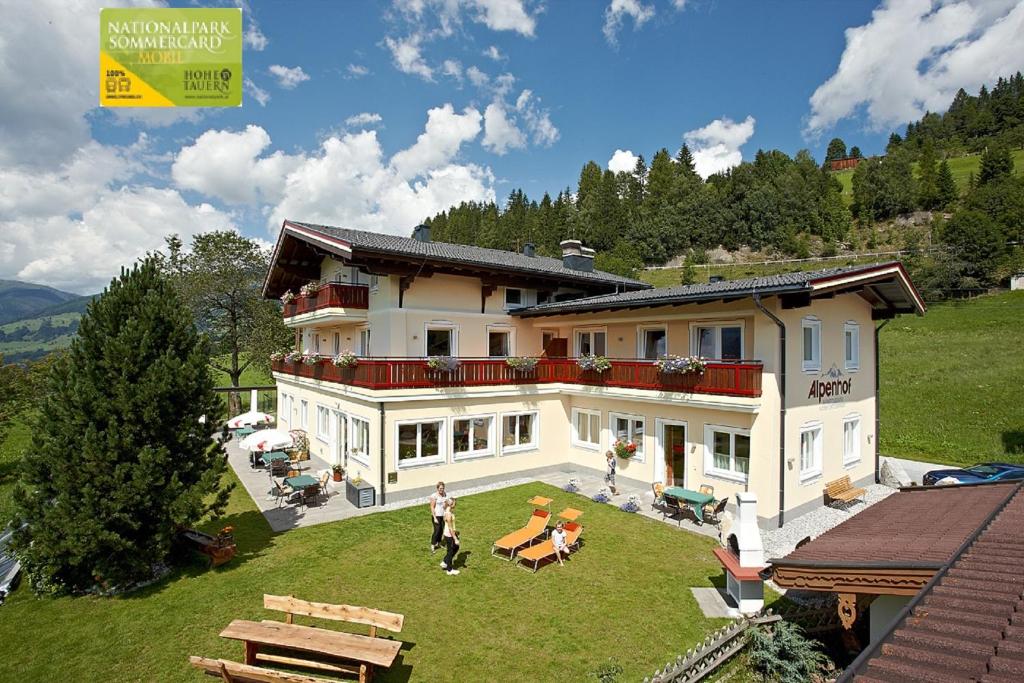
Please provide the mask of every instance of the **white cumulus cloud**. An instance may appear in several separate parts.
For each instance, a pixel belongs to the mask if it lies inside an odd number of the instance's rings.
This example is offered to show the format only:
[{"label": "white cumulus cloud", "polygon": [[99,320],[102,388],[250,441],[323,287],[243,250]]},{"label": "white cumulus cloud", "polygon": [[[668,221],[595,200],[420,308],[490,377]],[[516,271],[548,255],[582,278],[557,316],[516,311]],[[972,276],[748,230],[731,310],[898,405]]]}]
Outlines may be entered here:
[{"label": "white cumulus cloud", "polygon": [[310,80],[310,76],[303,70],[301,66],[293,67],[287,67],[275,64],[270,66],[268,70],[277,80],[281,88],[288,89],[293,89],[303,82]]},{"label": "white cumulus cloud", "polygon": [[450,77],[460,82],[461,83],[463,76],[463,69],[461,64],[458,60],[450,59],[446,59],[442,64],[441,70],[442,74]]},{"label": "white cumulus cloud", "polygon": [[482,52],[482,55],[491,59],[495,61],[502,61],[506,59],[505,55],[501,52],[499,48],[494,45],[492,45]]},{"label": "white cumulus cloud", "polygon": [[836,72],[817,88],[810,99],[810,110],[804,133],[813,138],[833,126],[840,120],[864,112],[870,128],[881,129],[919,118],[927,111],[944,111],[960,87],[974,93],[982,84],[1024,68],[1024,3],[1019,0],[887,0],[874,10],[869,23],[846,30],[846,45]]},{"label": "white cumulus cloud", "polygon": [[630,17],[633,21],[634,30],[639,29],[655,15],[654,5],[645,5],[639,0],[612,0],[605,11],[605,21],[602,29],[605,37],[609,44],[617,45],[617,35],[623,24],[625,17]]},{"label": "white cumulus cloud", "polygon": [[495,31],[512,31],[527,37],[534,36],[536,25],[536,15],[539,11],[532,14],[528,11],[524,0],[394,0],[394,6],[411,21],[423,22],[425,12],[429,11],[436,17],[442,35],[449,36],[462,24],[464,14],[473,22],[482,24]]},{"label": "white cumulus cloud", "polygon": [[479,87],[485,87],[489,82],[489,76],[485,73],[475,66],[470,66],[466,71],[466,75],[474,86]]},{"label": "white cumulus cloud", "polygon": [[463,144],[476,138],[481,129],[481,114],[475,109],[469,106],[460,114],[455,112],[451,104],[445,104],[444,106],[430,109],[424,132],[418,136],[417,141],[410,147],[395,154],[392,159],[391,165],[401,178],[410,178],[440,167],[449,161]]},{"label": "white cumulus cloud", "polygon": [[615,173],[623,172],[632,173],[635,167],[639,157],[635,155],[629,150],[616,149],[612,156],[607,163],[607,168]]},{"label": "white cumulus cloud", "polygon": [[487,106],[484,114],[485,132],[482,142],[483,147],[500,156],[505,154],[511,149],[520,149],[526,146],[526,138],[515,122],[509,115],[502,101],[496,100]]},{"label": "white cumulus cloud", "polygon": [[433,79],[433,70],[424,60],[421,49],[422,36],[418,33],[413,33],[405,38],[397,39],[389,37],[385,38],[385,44],[391,53],[395,67],[404,73],[415,75],[429,81]]},{"label": "white cumulus cloud", "polygon": [[360,78],[369,74],[369,68],[364,65],[349,63],[346,68],[347,74],[346,78],[350,79],[355,78]]},{"label": "white cumulus cloud", "polygon": [[243,91],[257,102],[261,107],[265,107],[271,98],[269,92],[258,86],[255,82],[248,78],[245,78],[243,82]]},{"label": "white cumulus cloud", "polygon": [[748,116],[744,121],[737,123],[728,118],[718,119],[701,128],[684,133],[684,139],[693,154],[695,170],[703,178],[724,171],[741,163],[742,157],[740,149],[753,135],[756,121],[752,116]]},{"label": "white cumulus cloud", "polygon": [[182,148],[176,156],[172,168],[172,178],[178,187],[194,190],[232,204],[274,203],[280,200],[285,177],[302,163],[302,157],[276,151],[268,156],[260,156],[271,143],[270,137],[262,127],[251,125],[239,132],[208,130],[198,137],[193,144]]}]

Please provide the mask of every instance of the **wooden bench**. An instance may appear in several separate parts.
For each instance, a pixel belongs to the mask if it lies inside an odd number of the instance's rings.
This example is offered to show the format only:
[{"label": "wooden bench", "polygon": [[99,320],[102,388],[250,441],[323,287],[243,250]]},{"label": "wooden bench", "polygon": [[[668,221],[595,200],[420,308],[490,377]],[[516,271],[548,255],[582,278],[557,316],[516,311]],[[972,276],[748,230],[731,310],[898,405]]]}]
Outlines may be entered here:
[{"label": "wooden bench", "polygon": [[189,659],[192,666],[211,676],[220,677],[224,683],[337,683],[336,680],[325,679],[302,674],[285,672],[248,665],[228,660],[206,658],[191,655]]},{"label": "wooden bench", "polygon": [[[264,594],[264,608],[285,613],[285,624],[294,625],[295,615],[369,626],[368,638],[377,639],[378,628],[397,633],[404,627],[404,615],[363,607],[314,602],[298,599],[292,596],[283,596]],[[359,666],[330,662],[324,662],[291,656],[254,651],[250,653],[247,643],[247,665],[258,661],[310,668],[333,672],[358,673],[361,681],[372,679],[373,666],[381,663],[364,660],[365,652],[356,644],[357,649],[350,658],[360,661]],[[263,621],[268,624],[280,623],[269,620]],[[338,657],[336,653],[323,653]],[[398,641],[386,640],[389,644]]]},{"label": "wooden bench", "polygon": [[866,494],[866,489],[859,487],[854,487],[851,482],[849,475],[844,475],[843,477],[827,483],[824,491],[827,499],[832,502],[848,503],[851,501],[859,498],[864,502],[864,497]]}]

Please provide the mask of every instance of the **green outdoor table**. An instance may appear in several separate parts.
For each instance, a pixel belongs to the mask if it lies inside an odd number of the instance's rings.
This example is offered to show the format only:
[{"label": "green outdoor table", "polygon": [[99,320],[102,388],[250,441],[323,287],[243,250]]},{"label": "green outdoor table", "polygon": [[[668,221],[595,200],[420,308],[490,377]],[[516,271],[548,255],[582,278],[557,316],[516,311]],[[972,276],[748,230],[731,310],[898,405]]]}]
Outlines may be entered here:
[{"label": "green outdoor table", "polygon": [[235,430],[235,437],[242,438],[249,435],[254,433],[256,431],[250,427],[243,427]]},{"label": "green outdoor table", "polygon": [[297,475],[299,476],[288,477],[284,479],[284,482],[295,490],[303,489],[307,487],[319,485],[319,481],[315,478],[309,475]]},{"label": "green outdoor table", "polygon": [[703,524],[703,509],[705,505],[714,502],[714,495],[702,493],[675,486],[666,488],[663,493],[679,500],[685,501],[691,506],[700,524]]},{"label": "green outdoor table", "polygon": [[288,454],[282,451],[272,451],[263,453],[260,457],[265,463],[269,463],[277,461],[284,461],[289,459]]}]

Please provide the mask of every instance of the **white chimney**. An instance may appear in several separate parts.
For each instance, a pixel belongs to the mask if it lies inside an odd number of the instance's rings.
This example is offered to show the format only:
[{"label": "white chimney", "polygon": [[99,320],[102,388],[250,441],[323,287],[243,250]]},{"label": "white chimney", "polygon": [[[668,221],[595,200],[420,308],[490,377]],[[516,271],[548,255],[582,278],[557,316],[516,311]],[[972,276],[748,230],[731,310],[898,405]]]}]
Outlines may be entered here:
[{"label": "white chimney", "polygon": [[763,545],[757,522],[757,495],[750,492],[741,492],[736,494],[737,504],[737,520],[735,531],[740,566],[761,569],[764,565]]}]

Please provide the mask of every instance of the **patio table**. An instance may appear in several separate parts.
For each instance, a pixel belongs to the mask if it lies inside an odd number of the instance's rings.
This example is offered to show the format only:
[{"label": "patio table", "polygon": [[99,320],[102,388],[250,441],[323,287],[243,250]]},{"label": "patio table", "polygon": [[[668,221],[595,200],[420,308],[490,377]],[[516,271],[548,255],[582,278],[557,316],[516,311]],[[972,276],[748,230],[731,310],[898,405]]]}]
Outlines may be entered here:
[{"label": "patio table", "polygon": [[256,431],[250,427],[244,427],[237,429],[234,433],[237,438],[242,438],[249,435],[254,433]]},{"label": "patio table", "polygon": [[676,486],[665,488],[663,494],[684,501],[689,504],[697,519],[698,524],[703,524],[703,509],[705,505],[714,502],[714,496],[711,494],[702,493]]},{"label": "patio table", "polygon": [[319,482],[317,479],[309,475],[304,474],[285,478],[284,481],[287,485],[296,490],[300,490],[312,486],[318,486]]},{"label": "patio table", "polygon": [[268,464],[272,462],[289,460],[288,454],[282,451],[272,451],[261,454],[260,457],[264,462]]}]

